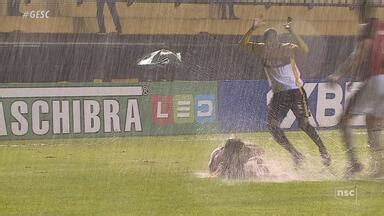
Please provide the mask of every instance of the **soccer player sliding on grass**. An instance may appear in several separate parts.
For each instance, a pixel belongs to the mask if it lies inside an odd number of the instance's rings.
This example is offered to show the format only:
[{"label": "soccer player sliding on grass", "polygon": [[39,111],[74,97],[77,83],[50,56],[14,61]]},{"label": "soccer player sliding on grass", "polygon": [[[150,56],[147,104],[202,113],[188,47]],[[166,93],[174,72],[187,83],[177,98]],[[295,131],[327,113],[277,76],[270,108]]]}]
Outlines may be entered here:
[{"label": "soccer player sliding on grass", "polygon": [[273,92],[273,96],[268,108],[268,126],[271,133],[275,140],[292,155],[296,167],[300,167],[304,157],[289,141],[280,127],[281,122],[286,116],[289,110],[292,110],[299,122],[300,127],[313,141],[318,146],[323,164],[329,167],[331,160],[326,148],[314,127],[310,125],[308,118],[311,115],[308,106],[308,101],[307,96],[303,87],[303,82],[300,77],[300,72],[295,62],[295,56],[307,54],[309,50],[302,38],[296,34],[293,27],[291,18],[288,18],[288,22],[284,27],[293,37],[295,43],[281,43],[278,39],[278,35],[276,30],[272,28],[265,30],[263,38],[263,42],[259,43],[250,42],[253,31],[265,24],[261,19],[255,19],[252,26],[240,41],[240,45],[252,52],[261,59],[264,65],[264,69]]},{"label": "soccer player sliding on grass", "polygon": [[272,177],[268,168],[263,161],[264,149],[254,144],[249,143],[245,143],[239,139],[229,138],[231,139],[226,140],[225,144],[220,146],[214,150],[211,154],[208,167],[210,175],[213,176],[225,179],[245,179],[250,178],[257,179],[261,179],[269,177]]}]

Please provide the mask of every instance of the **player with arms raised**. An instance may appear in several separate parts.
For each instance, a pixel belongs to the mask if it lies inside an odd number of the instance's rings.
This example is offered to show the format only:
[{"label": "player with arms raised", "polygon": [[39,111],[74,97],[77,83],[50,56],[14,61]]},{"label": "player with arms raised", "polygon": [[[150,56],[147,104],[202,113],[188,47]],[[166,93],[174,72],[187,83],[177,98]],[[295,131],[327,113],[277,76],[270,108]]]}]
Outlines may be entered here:
[{"label": "player with arms raised", "polygon": [[286,116],[289,110],[292,110],[294,114],[298,119],[300,128],[309,136],[318,147],[321,155],[323,164],[329,167],[331,160],[323,143],[315,128],[310,124],[308,119],[310,115],[308,107],[308,99],[303,87],[303,82],[300,76],[300,72],[296,64],[295,59],[297,55],[304,55],[309,52],[309,48],[300,36],[296,34],[292,25],[292,19],[288,17],[288,21],[285,27],[293,37],[295,43],[281,43],[278,39],[278,35],[276,30],[272,28],[267,29],[264,34],[262,43],[256,43],[250,42],[253,31],[265,24],[261,19],[255,19],[252,26],[240,41],[240,45],[253,53],[257,56],[262,59],[264,69],[273,92],[273,96],[268,108],[268,126],[271,133],[275,140],[292,155],[296,167],[299,167],[304,157],[289,141],[280,127],[281,122]]}]

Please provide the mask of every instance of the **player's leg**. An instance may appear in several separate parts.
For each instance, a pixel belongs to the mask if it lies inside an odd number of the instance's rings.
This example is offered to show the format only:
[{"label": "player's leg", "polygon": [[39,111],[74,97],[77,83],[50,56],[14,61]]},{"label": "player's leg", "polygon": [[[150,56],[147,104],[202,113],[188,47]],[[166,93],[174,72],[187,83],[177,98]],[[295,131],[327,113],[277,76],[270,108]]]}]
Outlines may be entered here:
[{"label": "player's leg", "polygon": [[120,22],[120,20],[116,6],[116,0],[107,0],[108,7],[114,23],[115,25],[116,30],[118,33],[122,33],[122,28]]},{"label": "player's leg", "polygon": [[322,163],[326,166],[330,166],[331,162],[331,159],[325,146],[317,131],[309,122],[308,117],[301,116],[300,118],[299,116],[299,125],[302,130],[308,135],[317,146],[319,150],[321,158],[322,158]]},{"label": "player's leg", "polygon": [[368,137],[368,145],[371,155],[371,167],[370,176],[375,177],[377,177],[384,174],[383,171],[384,167],[384,149],[382,149],[381,144],[381,135],[382,127],[381,125],[382,119],[378,118],[372,115],[368,114],[366,117],[366,122]]},{"label": "player's leg", "polygon": [[104,13],[104,8],[105,0],[97,0],[97,17],[99,28],[99,32],[101,33],[105,33],[106,31],[104,20],[104,16],[103,11]]},{"label": "player's leg", "polygon": [[230,19],[238,19],[238,17],[236,17],[234,10],[234,0],[227,0],[229,16]]},{"label": "player's leg", "polygon": [[226,0],[219,0],[219,6],[221,14],[221,19],[227,19],[227,15],[226,4]]},{"label": "player's leg", "polygon": [[356,99],[356,95],[351,98],[347,107],[341,118],[340,124],[342,133],[342,137],[344,142],[347,156],[347,162],[346,177],[352,176],[354,173],[359,172],[361,171],[363,167],[362,165],[358,160],[356,155],[354,146],[353,141],[353,135],[351,125],[351,121],[353,117],[352,113],[351,115],[351,110],[353,107]]},{"label": "player's leg", "polygon": [[288,100],[290,100],[289,95],[280,93],[276,93],[273,97],[268,107],[268,112],[267,121],[269,130],[276,142],[289,152],[292,156],[296,166],[299,166],[302,161],[304,157],[289,141],[285,135],[283,130],[280,127],[281,122],[286,116],[289,110]]},{"label": "player's leg", "polygon": [[380,75],[370,78],[367,84],[371,89],[368,92],[371,98],[369,99],[371,103],[367,103],[368,111],[366,117],[366,121],[368,136],[368,144],[371,154],[372,162],[371,160],[372,167],[370,175],[373,177],[380,177],[384,178],[384,146],[382,142],[381,135],[383,123],[384,113],[384,75]]},{"label": "player's leg", "polygon": [[319,150],[321,156],[323,160],[323,164],[326,166],[330,165],[331,161],[330,157],[324,144],[317,131],[309,122],[310,112],[308,106],[308,99],[304,89],[300,89],[294,92],[294,99],[290,105],[292,110],[294,114],[298,120],[299,124],[299,126],[312,140],[317,146]]}]

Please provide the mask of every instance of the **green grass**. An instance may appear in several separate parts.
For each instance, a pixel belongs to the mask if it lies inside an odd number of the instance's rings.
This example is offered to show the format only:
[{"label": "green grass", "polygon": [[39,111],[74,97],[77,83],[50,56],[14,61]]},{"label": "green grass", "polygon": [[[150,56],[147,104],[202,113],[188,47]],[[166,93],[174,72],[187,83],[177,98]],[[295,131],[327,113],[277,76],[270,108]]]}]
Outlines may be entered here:
[{"label": "green grass", "polygon": [[[197,136],[104,138],[94,139],[41,140],[27,141],[0,141],[0,215],[140,215],[229,215],[234,216],[247,215],[384,215],[384,183],[379,181],[345,181],[341,180],[317,181],[295,181],[282,183],[264,182],[227,182],[212,178],[198,178],[195,173],[206,171],[208,158],[211,151],[229,135],[203,135]],[[267,133],[239,134],[242,139],[257,143],[266,148],[266,154],[282,158],[284,164],[291,163],[287,153],[278,146]],[[315,147],[303,133],[289,132],[289,137],[307,157],[309,164],[307,168],[313,172],[321,167]],[[345,158],[342,145],[337,131],[322,131],[321,134],[335,162],[334,169],[341,173]],[[354,198],[335,198],[335,189],[354,186],[358,189],[357,204]],[[365,162],[368,155],[364,147],[365,135],[358,135],[356,139],[360,157]]]}]

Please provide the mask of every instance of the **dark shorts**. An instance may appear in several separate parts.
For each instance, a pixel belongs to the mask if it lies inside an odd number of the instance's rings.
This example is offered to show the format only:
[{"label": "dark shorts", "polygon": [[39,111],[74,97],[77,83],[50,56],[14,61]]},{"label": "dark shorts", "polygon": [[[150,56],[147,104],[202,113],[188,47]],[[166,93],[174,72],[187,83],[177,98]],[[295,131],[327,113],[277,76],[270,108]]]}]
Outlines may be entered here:
[{"label": "dark shorts", "polygon": [[309,110],[307,94],[303,88],[299,88],[301,89],[296,89],[278,92],[279,93],[274,93],[272,98],[268,106],[268,120],[276,120],[280,122],[286,117],[289,110],[292,110],[297,119],[307,118],[311,116],[310,110]]}]

